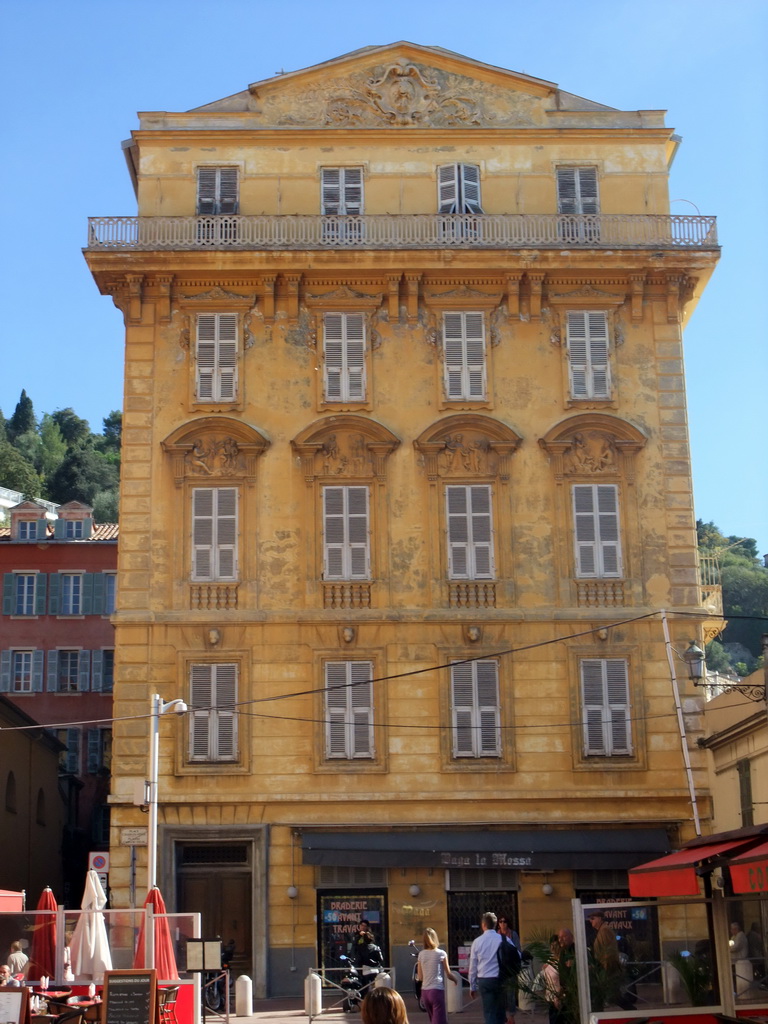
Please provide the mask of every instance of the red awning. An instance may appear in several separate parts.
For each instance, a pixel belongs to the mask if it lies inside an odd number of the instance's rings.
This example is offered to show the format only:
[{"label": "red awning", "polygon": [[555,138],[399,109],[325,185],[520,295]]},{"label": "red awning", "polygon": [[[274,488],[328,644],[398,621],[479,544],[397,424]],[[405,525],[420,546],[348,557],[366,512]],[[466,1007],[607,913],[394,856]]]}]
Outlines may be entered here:
[{"label": "red awning", "polygon": [[731,859],[729,866],[732,886],[735,893],[757,893],[768,892],[768,841]]},{"label": "red awning", "polygon": [[728,851],[745,844],[744,838],[681,850],[661,858],[638,866],[629,870],[629,888],[632,897],[688,896],[700,896],[699,883],[695,868],[700,862],[723,854]]}]

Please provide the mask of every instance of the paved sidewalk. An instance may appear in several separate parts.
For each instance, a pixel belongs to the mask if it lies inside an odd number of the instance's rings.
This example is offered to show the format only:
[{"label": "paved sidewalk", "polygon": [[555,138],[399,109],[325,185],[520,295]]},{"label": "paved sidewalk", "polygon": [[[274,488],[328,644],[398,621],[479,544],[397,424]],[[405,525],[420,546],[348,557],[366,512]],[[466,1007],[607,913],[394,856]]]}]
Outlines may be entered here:
[{"label": "paved sidewalk", "polygon": [[[248,1017],[236,1017],[231,1014],[230,1021],[242,1024],[289,1021],[295,1024],[307,1024],[308,1018],[304,1009],[303,999],[297,998],[288,999],[255,1000],[253,1015]],[[483,1024],[482,1008],[479,999],[470,1000],[467,992],[463,1010],[449,1015],[449,1021],[458,1024]],[[360,1013],[344,1014],[339,1007],[333,1008],[328,1007],[319,1017],[315,1017],[314,1021],[353,1024],[360,1024]],[[537,1007],[535,1011],[518,1011],[516,1015],[516,1024],[547,1024],[548,1016],[545,1008]],[[409,1018],[409,1024],[428,1024],[427,1015],[416,1007],[414,993],[403,993]],[[223,1020],[212,1015],[207,1018],[209,1024]]]}]

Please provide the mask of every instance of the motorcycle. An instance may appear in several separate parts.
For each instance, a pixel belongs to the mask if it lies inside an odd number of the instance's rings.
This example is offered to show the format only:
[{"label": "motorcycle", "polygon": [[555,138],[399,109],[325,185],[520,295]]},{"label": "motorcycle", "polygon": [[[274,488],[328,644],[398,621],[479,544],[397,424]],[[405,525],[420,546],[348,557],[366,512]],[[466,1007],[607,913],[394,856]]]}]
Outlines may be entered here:
[{"label": "motorcycle", "polygon": [[426,1012],[426,1007],[423,1002],[421,997],[422,983],[419,979],[418,974],[418,959],[419,949],[416,944],[415,940],[411,939],[408,944],[411,956],[414,960],[412,976],[414,990],[418,1006],[421,1011]]},{"label": "motorcycle", "polygon": [[226,1007],[228,993],[231,1001],[231,995],[228,991],[231,979],[229,967],[235,951],[235,944],[232,940],[222,948],[221,971],[206,971],[203,977],[203,998],[206,1006],[215,1013],[221,1013]]},{"label": "motorcycle", "polygon": [[344,1013],[354,1012],[358,1009],[361,1001],[361,990],[363,986],[358,970],[347,956],[343,954],[338,958],[345,962],[346,972],[340,983],[341,987],[346,993],[342,1005]]}]

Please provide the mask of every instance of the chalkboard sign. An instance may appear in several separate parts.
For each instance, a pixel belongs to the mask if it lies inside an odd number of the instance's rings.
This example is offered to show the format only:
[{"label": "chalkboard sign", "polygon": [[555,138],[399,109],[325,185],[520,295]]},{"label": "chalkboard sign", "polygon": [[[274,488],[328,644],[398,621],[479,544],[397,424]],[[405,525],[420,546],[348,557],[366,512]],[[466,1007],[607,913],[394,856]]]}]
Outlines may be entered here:
[{"label": "chalkboard sign", "polygon": [[154,1024],[157,1018],[157,971],[152,970],[123,970],[107,971],[104,976],[102,1024]]}]

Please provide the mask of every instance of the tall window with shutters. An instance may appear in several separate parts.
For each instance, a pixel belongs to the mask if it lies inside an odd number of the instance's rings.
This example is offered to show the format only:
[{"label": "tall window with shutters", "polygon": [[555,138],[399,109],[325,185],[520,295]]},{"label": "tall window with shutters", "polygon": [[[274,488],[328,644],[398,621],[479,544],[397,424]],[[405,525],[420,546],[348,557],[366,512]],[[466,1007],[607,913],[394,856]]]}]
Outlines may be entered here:
[{"label": "tall window with shutters", "polygon": [[619,521],[618,486],[611,484],[577,484],[572,487],[576,576],[582,578],[620,578],[623,572],[622,563]]},{"label": "tall window with shutters", "polygon": [[447,401],[484,401],[487,396],[487,380],[485,330],[485,320],[483,312],[443,312],[443,359],[445,396]]},{"label": "tall window with shutters", "polygon": [[452,748],[453,758],[466,758],[501,757],[500,708],[498,674],[498,662],[494,660],[471,661],[451,665]]},{"label": "tall window with shutters", "polygon": [[442,214],[462,214],[467,213],[482,214],[480,174],[480,168],[475,165],[458,163],[438,166],[438,212]]},{"label": "tall window with shutters", "polygon": [[238,760],[237,710],[238,690],[238,664],[192,664],[190,668],[190,709],[189,762],[232,762]]},{"label": "tall window with shutters", "polygon": [[609,399],[611,394],[608,319],[605,311],[582,311],[567,311],[566,318],[567,344],[569,367],[570,398],[575,399]]},{"label": "tall window with shutters", "polygon": [[349,244],[361,242],[364,237],[364,227],[361,218],[364,211],[363,176],[363,169],[359,167],[322,167],[321,172],[321,214],[325,219],[322,224],[322,241],[329,244]]},{"label": "tall window with shutters", "polygon": [[321,213],[325,216],[348,215],[361,215],[364,209],[363,198],[363,170],[359,167],[322,167],[321,172]]},{"label": "tall window with shutters", "polygon": [[365,318],[363,313],[336,313],[326,312],[323,317],[324,375],[324,399],[328,402],[347,402],[366,401],[365,348]]},{"label": "tall window with shutters", "polygon": [[328,580],[361,580],[370,579],[369,489],[365,486],[325,486],[323,490],[324,578]]},{"label": "tall window with shutters", "polygon": [[194,488],[192,492],[192,580],[197,581],[235,581],[238,575],[237,552],[238,528],[238,489],[233,487],[215,488]]},{"label": "tall window with shutters", "polygon": [[580,665],[584,756],[599,755],[605,756],[633,754],[631,730],[628,668],[626,659],[610,659],[582,659]]},{"label": "tall window with shutters", "polygon": [[212,216],[232,214],[238,214],[238,168],[232,166],[214,167],[205,166],[197,168],[197,216]]},{"label": "tall window with shutters", "polygon": [[446,489],[446,508],[448,555],[448,574],[450,579],[482,580],[494,578],[494,545],[492,511],[492,493],[490,485],[448,485]]},{"label": "tall window with shutters", "polygon": [[329,759],[372,759],[375,755],[373,719],[373,663],[368,661],[333,661],[325,663],[325,756]]},{"label": "tall window with shutters", "polygon": [[597,168],[591,167],[562,166],[556,169],[558,214],[599,214],[599,206],[597,172]]},{"label": "tall window with shutters", "polygon": [[198,402],[234,402],[237,398],[238,316],[234,313],[206,313],[196,315],[196,382],[195,395]]},{"label": "tall window with shutters", "polygon": [[586,243],[599,241],[599,207],[597,167],[586,167],[564,166],[556,169],[558,215],[562,215],[558,227],[559,237],[563,242]]}]

